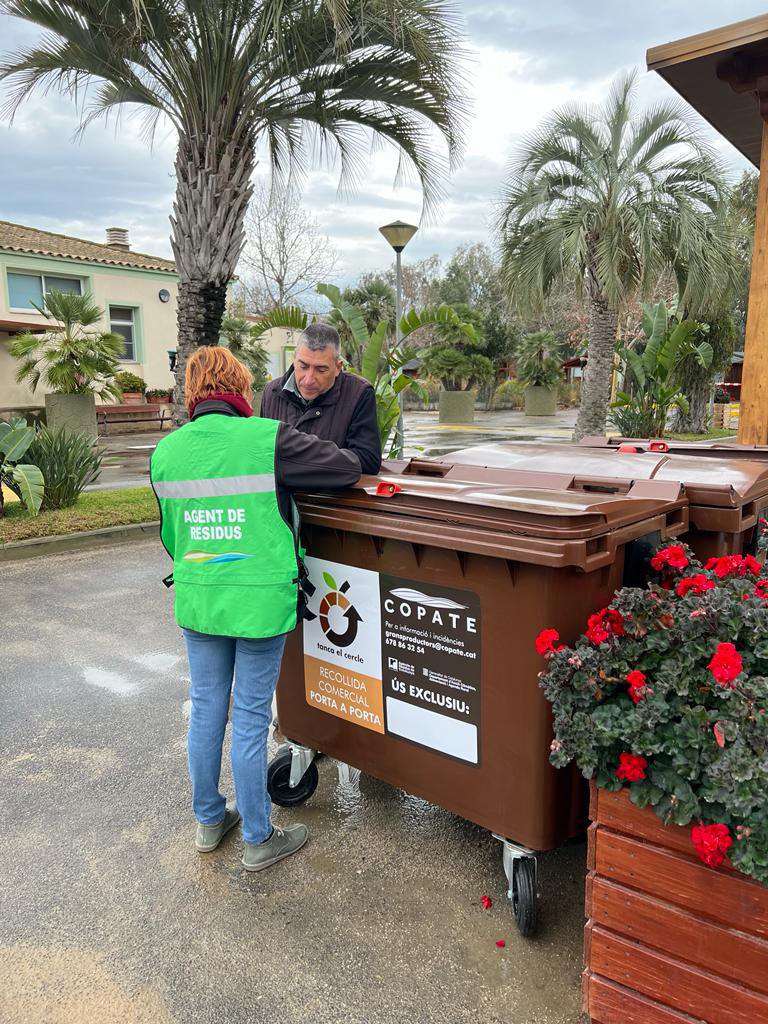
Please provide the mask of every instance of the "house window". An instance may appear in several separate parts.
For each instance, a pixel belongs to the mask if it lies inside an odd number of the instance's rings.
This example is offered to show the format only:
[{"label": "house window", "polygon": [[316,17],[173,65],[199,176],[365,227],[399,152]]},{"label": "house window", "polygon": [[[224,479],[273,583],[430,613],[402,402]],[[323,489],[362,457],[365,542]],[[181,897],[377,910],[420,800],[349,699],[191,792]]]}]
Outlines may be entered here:
[{"label": "house window", "polygon": [[136,362],[136,354],[134,309],[130,307],[109,306],[110,328],[112,332],[123,337],[125,344],[124,354],[120,357],[123,361]]},{"label": "house window", "polygon": [[43,307],[43,295],[54,290],[61,292],[80,295],[82,291],[82,279],[39,274],[32,274],[9,271],[7,276],[10,308],[15,309],[32,309]]}]

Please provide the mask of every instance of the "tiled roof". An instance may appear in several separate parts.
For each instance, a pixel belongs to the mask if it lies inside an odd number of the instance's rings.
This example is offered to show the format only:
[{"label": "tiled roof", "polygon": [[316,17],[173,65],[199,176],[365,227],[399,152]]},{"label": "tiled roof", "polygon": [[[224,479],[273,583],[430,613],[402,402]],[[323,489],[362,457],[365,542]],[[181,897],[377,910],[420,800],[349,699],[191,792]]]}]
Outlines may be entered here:
[{"label": "tiled roof", "polygon": [[55,233],[40,230],[0,220],[0,250],[14,251],[20,253],[50,256],[138,269],[175,272],[174,262],[162,258]]}]

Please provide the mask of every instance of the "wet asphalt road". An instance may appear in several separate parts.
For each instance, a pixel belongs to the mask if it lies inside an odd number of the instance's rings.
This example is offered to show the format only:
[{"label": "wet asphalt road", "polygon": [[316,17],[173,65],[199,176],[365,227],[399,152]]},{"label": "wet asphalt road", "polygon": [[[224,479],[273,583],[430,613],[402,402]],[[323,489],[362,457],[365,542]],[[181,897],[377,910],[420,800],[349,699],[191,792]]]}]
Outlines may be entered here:
[{"label": "wet asphalt road", "polygon": [[[333,762],[322,761],[318,792],[300,811],[275,810],[277,823],[301,819],[313,829],[310,844],[299,855],[266,872],[248,877],[239,866],[239,838],[233,835],[211,856],[195,853],[185,763],[187,678],[181,642],[171,617],[171,597],[159,583],[167,562],[155,541],[2,564],[0,692],[2,827],[0,834],[0,1021],[4,1024],[381,1024],[578,1024],[585,846],[578,843],[540,857],[541,931],[534,941],[518,937],[507,902],[499,844],[476,826],[370,778],[342,785]],[[484,912],[478,899],[491,894],[495,906]]]}]

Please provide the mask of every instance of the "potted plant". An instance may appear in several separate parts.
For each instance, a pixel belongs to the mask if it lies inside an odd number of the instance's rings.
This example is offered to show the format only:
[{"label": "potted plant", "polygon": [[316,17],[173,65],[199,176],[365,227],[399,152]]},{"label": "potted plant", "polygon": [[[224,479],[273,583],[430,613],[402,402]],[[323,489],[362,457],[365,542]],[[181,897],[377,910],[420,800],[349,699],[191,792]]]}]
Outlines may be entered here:
[{"label": "potted plant", "polygon": [[148,404],[171,404],[173,392],[169,387],[165,389],[148,389],[145,393],[145,398]]},{"label": "potted plant", "polygon": [[574,760],[594,787],[588,859],[585,999],[588,1013],[600,1023],[629,1020],[741,1022],[768,1020],[768,602],[768,574],[752,555],[711,558],[703,567],[682,544],[659,549],[650,563],[659,577],[644,589],[620,589],[609,606],[595,613],[572,648],[561,645],[555,629],[544,630],[536,640],[537,649],[548,661],[540,682],[554,712],[553,765],[563,766]]},{"label": "potted plant", "polygon": [[40,385],[48,390],[45,399],[47,425],[52,429],[62,428],[97,437],[95,398],[120,400],[120,390],[115,381],[120,356],[124,350],[124,339],[116,334],[92,328],[103,318],[103,311],[93,301],[90,295],[78,295],[53,291],[46,295],[44,307],[37,309],[51,324],[42,334],[20,334],[10,339],[8,346],[10,354],[21,363],[16,372],[16,382],[26,382],[34,393]]},{"label": "potted plant", "polygon": [[553,331],[537,331],[523,337],[518,345],[516,358],[517,376],[524,387],[525,416],[543,416],[556,415],[558,388],[564,380],[561,355]]},{"label": "potted plant", "polygon": [[467,305],[459,303],[453,307],[457,315],[457,322],[440,325],[434,332],[435,340],[421,352],[424,371],[440,382],[441,388],[438,398],[439,423],[470,423],[474,421],[474,410],[477,388],[493,383],[495,373],[492,361],[482,353],[485,346],[482,315]]},{"label": "potted plant", "polygon": [[121,393],[123,402],[127,404],[140,404],[145,401],[146,383],[141,377],[129,371],[121,371],[115,375],[115,382]]}]

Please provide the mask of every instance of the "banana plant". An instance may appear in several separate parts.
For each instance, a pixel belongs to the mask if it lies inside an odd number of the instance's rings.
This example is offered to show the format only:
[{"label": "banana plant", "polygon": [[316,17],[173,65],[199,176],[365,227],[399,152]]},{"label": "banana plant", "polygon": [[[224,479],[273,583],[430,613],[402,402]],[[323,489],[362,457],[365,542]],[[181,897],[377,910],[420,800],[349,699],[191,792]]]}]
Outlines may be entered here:
[{"label": "banana plant", "polygon": [[[380,321],[370,333],[360,309],[343,298],[340,289],[333,285],[322,283],[317,285],[316,291],[330,302],[349,329],[355,352],[360,358],[361,374],[375,388],[377,416],[382,450],[389,456],[402,454],[386,450],[400,414],[399,395],[407,389],[426,399],[426,391],[420,383],[401,371],[409,356],[403,342],[417,331],[430,326],[450,325],[456,327],[471,340],[476,341],[476,332],[471,324],[463,323],[455,310],[447,304],[420,310],[411,310],[402,316],[400,323],[400,339],[396,344],[389,336],[389,323],[385,320]],[[301,331],[317,318],[310,317],[298,307],[276,308],[254,324],[252,335],[254,340],[270,329],[277,327]]]},{"label": "banana plant", "polygon": [[36,516],[39,512],[44,492],[44,482],[42,473],[37,466],[19,462],[35,438],[35,429],[27,425],[23,419],[16,417],[7,422],[0,422],[0,519],[4,514],[4,502],[2,485],[6,486],[20,498],[31,513]]},{"label": "banana plant", "polygon": [[713,349],[709,342],[696,339],[709,328],[691,319],[677,321],[671,317],[664,303],[660,302],[652,306],[644,304],[642,320],[643,337],[636,339],[631,345],[617,350],[622,364],[625,387],[629,382],[629,389],[618,391],[612,405],[614,422],[622,434],[629,436],[663,436],[670,410],[674,408],[687,412],[689,402],[677,383],[677,375],[682,362],[691,358],[706,369],[712,363]]}]

